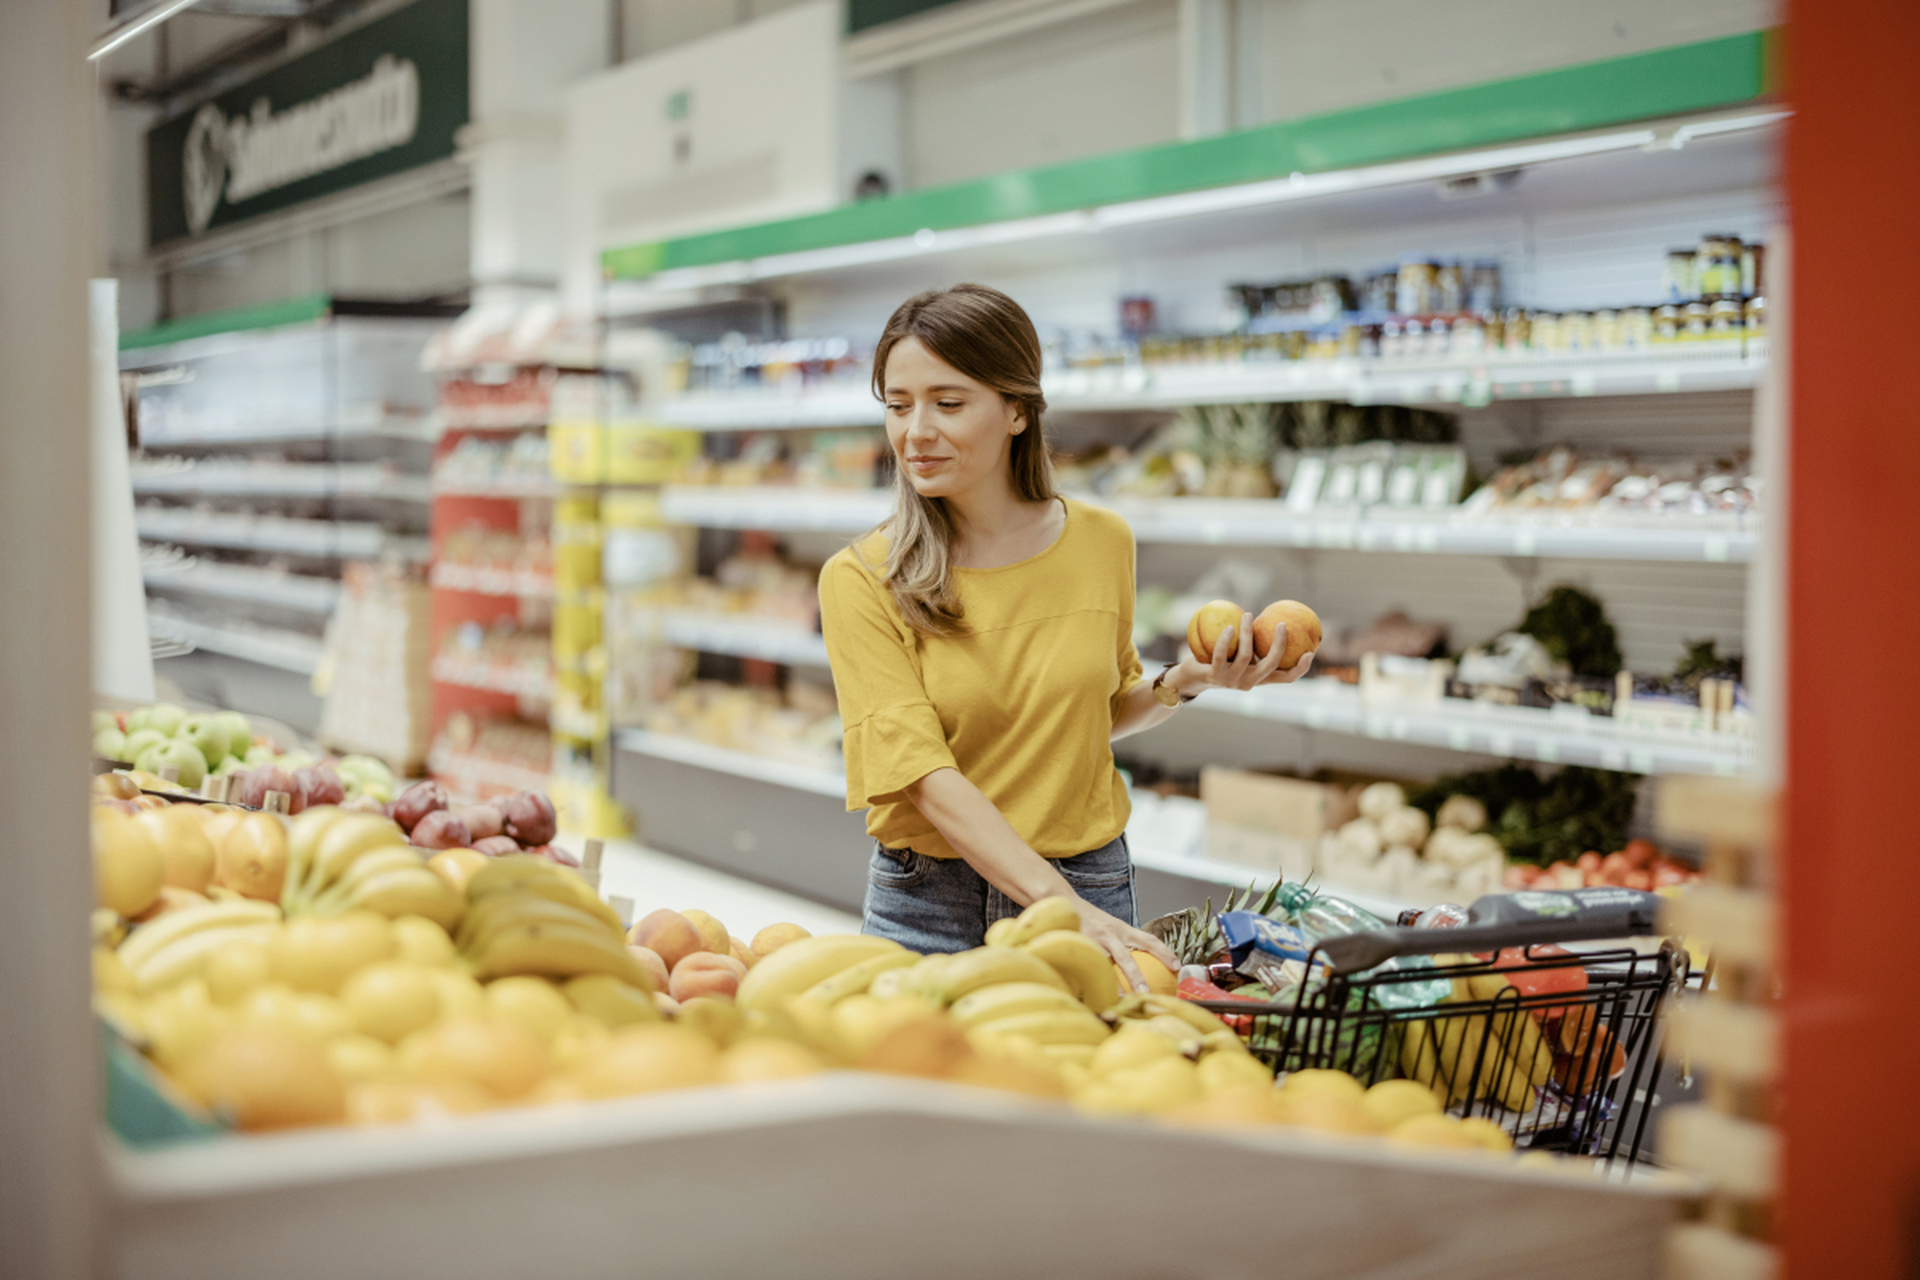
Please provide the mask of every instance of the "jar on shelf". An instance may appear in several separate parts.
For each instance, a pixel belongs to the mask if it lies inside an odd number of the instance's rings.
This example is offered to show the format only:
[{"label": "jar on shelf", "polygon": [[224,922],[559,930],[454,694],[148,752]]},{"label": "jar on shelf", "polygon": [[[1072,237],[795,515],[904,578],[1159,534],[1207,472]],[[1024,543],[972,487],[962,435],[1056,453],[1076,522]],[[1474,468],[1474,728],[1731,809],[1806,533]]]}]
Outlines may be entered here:
[{"label": "jar on shelf", "polygon": [[1433,261],[1417,260],[1404,263],[1399,267],[1396,294],[1395,310],[1404,315],[1424,315],[1435,311],[1439,269]]}]

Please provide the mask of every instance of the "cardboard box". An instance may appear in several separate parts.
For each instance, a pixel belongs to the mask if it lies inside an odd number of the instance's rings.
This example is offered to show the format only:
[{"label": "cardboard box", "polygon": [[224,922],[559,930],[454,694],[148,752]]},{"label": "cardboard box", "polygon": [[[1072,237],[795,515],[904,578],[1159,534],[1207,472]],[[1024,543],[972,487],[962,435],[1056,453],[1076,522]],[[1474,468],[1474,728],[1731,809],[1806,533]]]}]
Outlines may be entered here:
[{"label": "cardboard box", "polygon": [[1304,880],[1313,870],[1315,848],[1320,838],[1357,814],[1355,792],[1332,784],[1208,765],[1201,771],[1201,798],[1209,813],[1205,852],[1211,858],[1278,874],[1289,880]]}]

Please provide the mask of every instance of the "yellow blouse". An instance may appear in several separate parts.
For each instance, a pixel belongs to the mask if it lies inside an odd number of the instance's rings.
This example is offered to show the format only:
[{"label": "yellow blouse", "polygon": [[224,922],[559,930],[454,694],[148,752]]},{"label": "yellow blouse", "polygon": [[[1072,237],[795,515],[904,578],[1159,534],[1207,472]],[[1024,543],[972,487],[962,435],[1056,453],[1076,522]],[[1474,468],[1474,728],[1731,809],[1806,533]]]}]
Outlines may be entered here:
[{"label": "yellow blouse", "polygon": [[868,809],[867,830],[884,845],[942,858],[959,856],[901,792],[936,769],[954,767],[987,796],[1033,849],[1044,857],[1066,857],[1099,848],[1123,833],[1131,810],[1124,782],[1114,765],[1110,733],[1124,697],[1143,677],[1133,639],[1135,543],[1126,521],[1110,512],[1067,498],[1065,528],[1050,548],[1022,562],[991,569],[955,569],[967,630],[956,636],[925,636],[910,629],[879,575],[888,541],[877,532],[832,557],[820,576],[821,617],[843,723],[849,810]]}]

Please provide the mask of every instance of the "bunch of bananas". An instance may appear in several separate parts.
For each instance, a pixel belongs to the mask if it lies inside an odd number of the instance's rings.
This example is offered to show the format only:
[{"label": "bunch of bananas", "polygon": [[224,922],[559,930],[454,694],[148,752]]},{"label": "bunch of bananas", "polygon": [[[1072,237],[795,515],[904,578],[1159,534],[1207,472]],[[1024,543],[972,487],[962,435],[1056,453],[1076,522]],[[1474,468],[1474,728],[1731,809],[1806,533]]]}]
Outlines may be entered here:
[{"label": "bunch of bananas", "polygon": [[275,934],[282,918],[280,910],[270,903],[238,899],[187,906],[160,916],[134,929],[117,950],[119,961],[131,975],[134,992],[144,996],[200,975],[210,956],[231,941],[268,942]]},{"label": "bunch of bananas", "polygon": [[447,881],[434,872],[393,821],[383,816],[328,806],[306,810],[293,820],[289,831],[287,868],[281,902],[288,916],[305,915],[330,916],[357,909],[371,910],[390,918],[419,914],[450,931],[459,923],[466,904]]},{"label": "bunch of bananas", "polygon": [[[626,948],[625,935],[617,916],[578,875],[545,859],[528,855],[512,855],[493,859],[468,880],[465,914],[453,936],[456,945],[473,974],[483,981],[514,975],[537,975],[559,980],[585,975],[605,975],[650,996],[654,988],[651,978]],[[602,990],[605,984],[588,984]]]},{"label": "bunch of bananas", "polygon": [[[1553,1056],[1531,1013],[1514,1003],[1490,1013],[1465,1014],[1407,1023],[1401,1046],[1401,1069],[1406,1077],[1428,1086],[1451,1105],[1491,1100],[1510,1111],[1523,1113],[1534,1105],[1536,1089],[1546,1084],[1553,1073]],[[1497,972],[1452,978],[1452,990],[1443,1004],[1487,1003],[1495,1001],[1510,984]],[[1435,957],[1441,961],[1471,961],[1471,957]]]}]

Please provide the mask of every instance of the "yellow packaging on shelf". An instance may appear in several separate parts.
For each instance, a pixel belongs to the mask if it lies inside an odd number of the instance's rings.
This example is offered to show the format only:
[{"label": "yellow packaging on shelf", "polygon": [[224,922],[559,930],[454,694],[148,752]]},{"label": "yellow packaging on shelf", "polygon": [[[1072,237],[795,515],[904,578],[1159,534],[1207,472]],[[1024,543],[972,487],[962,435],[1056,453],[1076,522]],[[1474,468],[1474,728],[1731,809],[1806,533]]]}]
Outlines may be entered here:
[{"label": "yellow packaging on shelf", "polygon": [[569,834],[602,839],[623,839],[631,833],[631,827],[623,810],[598,783],[556,776],[548,783],[548,794],[555,807],[559,830]]},{"label": "yellow packaging on shelf", "polygon": [[547,428],[550,474],[560,483],[595,484],[606,482],[608,476],[607,432],[602,423],[588,420],[555,420]]},{"label": "yellow packaging on shelf", "polygon": [[612,528],[656,528],[665,526],[658,493],[645,490],[620,490],[606,493],[600,502],[600,519],[605,526]]},{"label": "yellow packaging on shelf", "polygon": [[598,647],[602,640],[603,602],[598,592],[589,592],[576,599],[560,601],[554,608],[552,623],[552,645],[556,660],[579,657]]},{"label": "yellow packaging on shelf", "polygon": [[675,479],[702,451],[702,433],[680,429],[667,428],[640,421],[614,421],[606,429],[606,481],[616,484],[663,484]]}]

